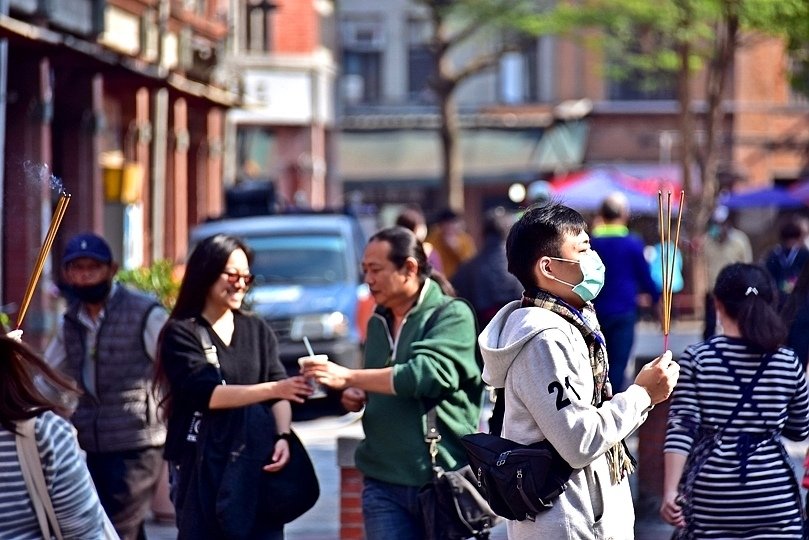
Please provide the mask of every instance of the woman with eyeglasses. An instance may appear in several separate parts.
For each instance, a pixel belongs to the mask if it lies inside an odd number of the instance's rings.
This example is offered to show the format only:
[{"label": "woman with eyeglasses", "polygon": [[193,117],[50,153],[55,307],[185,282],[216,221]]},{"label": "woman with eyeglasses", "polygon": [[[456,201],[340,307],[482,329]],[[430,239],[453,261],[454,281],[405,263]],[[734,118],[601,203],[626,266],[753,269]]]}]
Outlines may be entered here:
[{"label": "woman with eyeglasses", "polygon": [[[234,237],[218,234],[205,239],[197,245],[189,257],[176,304],[162,333],[159,350],[158,373],[165,396],[163,404],[168,420],[168,433],[164,456],[172,464],[172,499],[175,504],[180,538],[222,538],[228,535],[216,513],[216,495],[225,465],[197,454],[207,452],[207,439],[231,437],[232,430],[245,423],[245,409],[257,403],[271,408],[276,432],[267,435],[271,442],[265,463],[259,465],[268,473],[281,470],[291,458],[288,440],[291,418],[290,401],[301,402],[312,392],[302,376],[288,377],[279,359],[275,334],[263,320],[241,310],[242,301],[254,277],[250,274],[251,250],[243,241]],[[254,522],[249,538],[272,540],[283,538],[283,524],[266,523],[257,515],[243,515],[245,523]]]}]

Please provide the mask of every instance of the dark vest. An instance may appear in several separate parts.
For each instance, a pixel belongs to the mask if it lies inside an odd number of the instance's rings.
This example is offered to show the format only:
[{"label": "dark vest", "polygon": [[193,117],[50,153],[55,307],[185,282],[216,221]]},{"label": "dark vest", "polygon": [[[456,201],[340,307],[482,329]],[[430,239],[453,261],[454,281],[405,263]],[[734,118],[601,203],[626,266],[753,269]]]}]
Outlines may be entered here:
[{"label": "dark vest", "polygon": [[[163,445],[165,441],[165,426],[158,418],[157,401],[154,391],[154,363],[147,354],[143,340],[143,333],[148,314],[159,305],[155,300],[118,285],[116,292],[107,302],[95,349],[96,366],[95,397],[86,392],[81,396],[76,410],[71,419],[77,430],[80,445],[86,452],[110,452],[138,449]],[[85,328],[78,319],[79,304],[73,304],[64,315],[64,337],[66,353],[64,371],[84,389],[82,378],[82,365],[85,360]]]}]

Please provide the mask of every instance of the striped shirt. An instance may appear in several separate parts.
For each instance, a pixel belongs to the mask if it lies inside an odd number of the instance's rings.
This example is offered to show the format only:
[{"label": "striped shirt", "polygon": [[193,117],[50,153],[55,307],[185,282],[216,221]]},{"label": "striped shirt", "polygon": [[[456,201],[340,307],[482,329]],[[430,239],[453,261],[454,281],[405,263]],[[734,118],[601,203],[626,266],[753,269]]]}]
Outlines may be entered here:
[{"label": "striped shirt", "polygon": [[[41,458],[45,480],[64,539],[102,540],[103,510],[69,422],[51,412],[45,412],[38,416],[35,425],[35,437]],[[27,540],[41,540],[41,533],[22,474],[16,449],[14,433],[0,427],[0,539]]]},{"label": "striped shirt", "polygon": [[[679,491],[684,498],[683,511],[694,538],[734,538],[752,540],[801,539],[802,535],[801,503],[797,482],[788,456],[780,441],[781,435],[796,442],[809,436],[809,397],[805,375],[798,359],[790,349],[782,349],[765,357],[754,351],[742,339],[718,336],[703,343],[690,347],[678,361],[681,368],[679,381],[672,396],[664,451],[688,455],[700,447],[699,429],[725,429],[717,444],[708,446],[707,454],[701,466],[689,458],[683,472],[683,478],[693,477],[693,486]],[[734,419],[730,417],[741,397],[743,388],[749,385],[762,360],[767,363],[751,394]]]}]

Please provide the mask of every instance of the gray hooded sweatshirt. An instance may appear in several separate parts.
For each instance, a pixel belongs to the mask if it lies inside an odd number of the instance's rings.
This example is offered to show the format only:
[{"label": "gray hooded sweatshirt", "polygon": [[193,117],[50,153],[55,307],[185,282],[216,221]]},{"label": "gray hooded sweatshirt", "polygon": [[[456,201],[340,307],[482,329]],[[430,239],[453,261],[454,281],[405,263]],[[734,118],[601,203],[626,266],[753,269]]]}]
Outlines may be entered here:
[{"label": "gray hooded sweatshirt", "polygon": [[614,486],[611,482],[605,452],[633,432],[644,421],[651,406],[650,395],[641,387],[634,384],[597,408],[591,404],[594,384],[587,346],[579,330],[557,314],[538,307],[522,308],[519,300],[503,307],[478,338],[484,361],[483,379],[490,385],[505,388],[505,413],[502,436],[522,444],[528,444],[547,439],[574,469],[567,488],[555,502],[553,508],[537,516],[536,521],[511,521],[507,524],[509,540],[565,539],[625,540],[634,538],[634,512],[628,477]]}]

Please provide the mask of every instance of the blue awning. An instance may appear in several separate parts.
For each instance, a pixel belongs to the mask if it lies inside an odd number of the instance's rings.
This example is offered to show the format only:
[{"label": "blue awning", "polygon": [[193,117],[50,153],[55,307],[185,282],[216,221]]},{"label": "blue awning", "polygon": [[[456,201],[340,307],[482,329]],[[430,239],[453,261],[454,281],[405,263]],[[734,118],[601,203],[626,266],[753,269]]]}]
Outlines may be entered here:
[{"label": "blue awning", "polygon": [[796,196],[796,194],[786,189],[775,187],[768,187],[740,193],[725,194],[719,197],[719,204],[734,209],[761,207],[766,207],[770,206],[787,209],[792,208],[799,208],[806,205],[803,201]]}]

